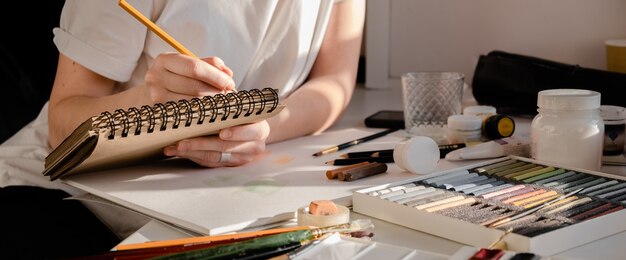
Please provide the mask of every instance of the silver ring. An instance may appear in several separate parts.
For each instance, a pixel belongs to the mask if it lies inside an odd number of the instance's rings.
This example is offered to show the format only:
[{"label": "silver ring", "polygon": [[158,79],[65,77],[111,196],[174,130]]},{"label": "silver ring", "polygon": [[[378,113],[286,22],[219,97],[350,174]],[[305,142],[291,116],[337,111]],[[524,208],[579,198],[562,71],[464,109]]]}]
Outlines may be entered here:
[{"label": "silver ring", "polygon": [[230,160],[232,156],[231,152],[221,152],[221,156],[219,162],[222,163],[226,163],[230,162]]}]

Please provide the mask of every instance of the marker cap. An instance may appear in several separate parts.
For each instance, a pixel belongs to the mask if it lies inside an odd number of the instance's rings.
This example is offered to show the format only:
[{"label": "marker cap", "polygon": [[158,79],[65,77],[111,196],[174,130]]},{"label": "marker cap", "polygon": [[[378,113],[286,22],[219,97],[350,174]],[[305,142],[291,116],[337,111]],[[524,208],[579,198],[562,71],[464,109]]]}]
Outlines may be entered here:
[{"label": "marker cap", "polygon": [[423,136],[415,136],[396,145],[393,152],[394,162],[401,168],[415,174],[425,174],[430,172],[435,169],[440,158],[440,151],[436,142],[431,138]]}]

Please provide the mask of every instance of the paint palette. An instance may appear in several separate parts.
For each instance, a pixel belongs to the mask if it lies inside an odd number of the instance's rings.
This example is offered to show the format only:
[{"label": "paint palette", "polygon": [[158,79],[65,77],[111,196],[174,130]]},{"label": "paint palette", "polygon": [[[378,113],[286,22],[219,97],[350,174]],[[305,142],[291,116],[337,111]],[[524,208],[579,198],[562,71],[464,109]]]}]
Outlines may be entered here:
[{"label": "paint palette", "polygon": [[425,251],[372,241],[367,239],[341,236],[336,233],[321,240],[318,245],[315,245],[306,249],[291,259],[296,260],[317,260],[340,259],[378,260],[380,259],[393,260],[442,260],[449,259],[449,256],[439,254],[432,252]]},{"label": "paint palette", "polygon": [[531,252],[543,255],[549,255],[626,230],[626,209],[626,182],[623,177],[550,164],[516,156],[509,156],[465,167],[427,175],[405,181],[387,184],[356,191],[353,195],[353,211],[476,247],[488,247],[498,242],[505,242],[510,250]]}]

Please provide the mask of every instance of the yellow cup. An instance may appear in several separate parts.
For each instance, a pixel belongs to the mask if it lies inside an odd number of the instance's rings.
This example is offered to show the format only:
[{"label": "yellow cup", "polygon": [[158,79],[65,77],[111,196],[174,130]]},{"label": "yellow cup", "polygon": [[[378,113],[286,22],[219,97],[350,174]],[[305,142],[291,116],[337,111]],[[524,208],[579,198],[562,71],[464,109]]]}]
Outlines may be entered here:
[{"label": "yellow cup", "polygon": [[614,40],[608,40],[605,42],[606,50],[606,60],[607,70],[617,72],[626,73],[626,39],[616,39]]}]

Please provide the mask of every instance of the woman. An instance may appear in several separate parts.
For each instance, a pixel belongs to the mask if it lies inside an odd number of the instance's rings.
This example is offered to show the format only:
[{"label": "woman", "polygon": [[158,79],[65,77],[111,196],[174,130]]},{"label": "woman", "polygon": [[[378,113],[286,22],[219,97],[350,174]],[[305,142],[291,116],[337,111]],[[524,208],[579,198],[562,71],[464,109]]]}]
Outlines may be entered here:
[{"label": "woman", "polygon": [[[61,21],[61,29],[55,29],[55,41],[61,53],[57,75],[49,103],[50,145],[54,148],[77,126],[90,116],[106,110],[207,95],[229,90],[267,87],[278,88],[287,110],[264,122],[221,130],[219,137],[204,137],[186,140],[164,150],[166,155],[184,157],[208,167],[241,165],[248,162],[264,150],[264,144],[323,131],[337,119],[348,103],[354,86],[362,31],[363,4],[351,0],[334,4],[329,1],[254,1],[242,3],[188,2],[180,3],[175,1],[156,4],[137,0],[136,8],[145,14],[151,14],[155,23],[200,57],[207,57],[200,60],[174,52],[168,45],[120,8],[107,1],[103,3],[68,3]],[[232,153],[228,162],[220,161],[222,152]]]}]

